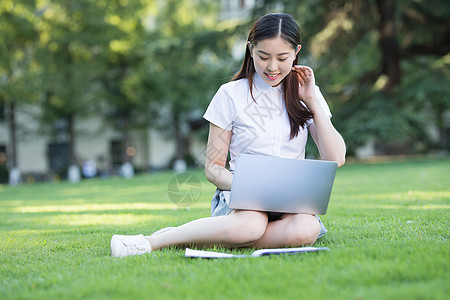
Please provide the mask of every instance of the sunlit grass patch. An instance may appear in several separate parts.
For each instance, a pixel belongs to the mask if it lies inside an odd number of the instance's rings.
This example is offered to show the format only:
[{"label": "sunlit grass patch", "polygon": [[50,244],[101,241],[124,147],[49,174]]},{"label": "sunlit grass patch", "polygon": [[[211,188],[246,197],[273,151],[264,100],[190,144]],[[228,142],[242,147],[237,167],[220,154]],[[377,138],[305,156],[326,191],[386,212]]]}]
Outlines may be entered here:
[{"label": "sunlit grass patch", "polygon": [[[201,187],[198,202],[186,209],[171,202],[168,193],[168,185],[174,175],[170,172],[138,176],[130,181],[118,178],[86,180],[74,185],[66,182],[25,185],[13,188],[0,186],[0,299],[44,298],[49,299],[106,299],[115,298],[138,299],[229,299],[297,299],[313,297],[317,299],[445,299],[449,292],[449,225],[450,187],[448,176],[450,159],[437,160],[421,160],[376,164],[349,164],[338,170],[328,213],[321,217],[330,232],[315,245],[329,247],[331,252],[296,256],[261,257],[256,259],[202,260],[185,258],[183,249],[172,247],[141,256],[118,259],[111,257],[109,245],[112,234],[149,234],[163,227],[180,225],[194,219],[208,216],[210,201],[215,188],[206,181],[201,170],[190,171],[200,180]],[[209,250],[250,254],[252,249],[225,249],[218,247]]]},{"label": "sunlit grass patch", "polygon": [[[122,204],[118,203],[104,204],[92,204],[70,205],[54,205],[32,206],[22,206],[15,209],[9,210],[15,212],[28,213],[58,212],[69,212],[74,213],[78,212],[101,211],[116,211],[139,210],[158,210],[177,209],[176,205],[172,203],[148,203],[142,202],[140,203],[130,203]],[[205,203],[196,203],[196,208],[200,207],[204,208],[210,206]],[[95,198],[91,200],[95,202]]]}]

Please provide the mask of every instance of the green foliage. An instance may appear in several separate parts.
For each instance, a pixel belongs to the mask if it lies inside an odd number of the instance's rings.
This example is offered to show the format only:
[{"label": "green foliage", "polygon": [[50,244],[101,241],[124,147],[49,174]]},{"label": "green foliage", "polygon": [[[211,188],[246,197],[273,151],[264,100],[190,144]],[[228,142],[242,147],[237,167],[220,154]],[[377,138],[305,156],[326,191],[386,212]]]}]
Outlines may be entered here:
[{"label": "green foliage", "polygon": [[210,1],[201,1],[167,1],[160,6],[154,21],[157,26],[148,33],[145,47],[147,55],[146,60],[143,66],[144,83],[155,88],[154,92],[166,108],[159,113],[160,128],[168,129],[172,132],[177,127],[187,126],[192,119],[199,118],[198,113],[204,111],[213,94],[230,73],[231,50],[230,35],[230,30],[221,30],[218,18],[217,4]]},{"label": "green foliage", "polygon": [[105,16],[110,12],[104,4],[87,0],[81,1],[66,1],[50,2],[44,1],[39,8],[42,12],[42,16],[37,24],[40,35],[40,47],[37,56],[40,62],[42,85],[41,91],[43,92],[42,103],[43,110],[42,119],[46,125],[52,125],[56,120],[70,117],[87,115],[93,108],[92,103],[98,99],[98,84],[96,80],[105,70],[102,60],[109,46],[111,35],[121,34],[121,30],[107,22]]},{"label": "green foliage", "polygon": [[101,86],[101,97],[105,101],[97,101],[97,106],[105,112],[105,119],[111,123],[120,130],[126,127],[127,129],[148,126],[148,104],[154,100],[150,87],[143,84],[143,75],[140,68],[144,60],[147,55],[143,49],[143,43],[142,38],[145,34],[145,30],[143,21],[148,3],[144,2],[129,1],[127,2],[116,2],[117,6],[113,7],[112,11],[105,13],[105,19],[116,30],[109,33],[108,40],[109,44],[105,50],[102,62],[104,65],[104,72],[98,76]]},{"label": "green foliage", "polygon": [[[141,256],[118,259],[110,257],[110,239],[113,234],[149,234],[165,226],[176,226],[197,218],[208,216],[210,200],[215,188],[206,181],[201,171],[190,171],[201,181],[202,191],[199,201],[188,210],[176,207],[168,198],[167,187],[174,173],[139,176],[127,181],[121,178],[85,180],[78,184],[60,183],[31,184],[12,188],[0,185],[0,298],[9,299],[40,298],[77,299],[145,298],[164,299],[294,299],[312,297],[320,299],[445,299],[448,294],[449,269],[448,220],[450,191],[447,178],[450,161],[421,159],[377,164],[349,164],[339,169],[327,214],[322,219],[330,232],[314,246],[327,246],[331,251],[327,253],[276,256],[245,259],[210,260],[185,258],[183,248],[173,247]],[[249,254],[254,250],[245,248],[230,250],[216,247],[208,250],[224,251],[237,254]]]},{"label": "green foliage", "polygon": [[29,102],[35,100],[37,95],[36,90],[37,85],[35,78],[37,66],[33,58],[36,46],[36,29],[34,25],[36,18],[33,13],[34,9],[34,1],[23,1],[19,3],[4,0],[0,6],[0,103],[21,102]]}]

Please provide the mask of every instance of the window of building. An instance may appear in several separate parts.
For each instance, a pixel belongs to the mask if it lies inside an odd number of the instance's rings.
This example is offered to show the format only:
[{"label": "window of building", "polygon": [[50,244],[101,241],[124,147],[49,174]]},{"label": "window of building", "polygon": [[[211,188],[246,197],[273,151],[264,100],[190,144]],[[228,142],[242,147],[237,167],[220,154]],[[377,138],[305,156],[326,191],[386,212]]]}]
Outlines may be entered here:
[{"label": "window of building", "polygon": [[6,121],[6,107],[5,103],[1,102],[0,103],[0,122],[2,122]]},{"label": "window of building", "polygon": [[7,149],[6,145],[0,145],[0,183],[7,183],[9,178],[9,174],[7,166]]},{"label": "window of building", "polygon": [[0,145],[0,166],[5,166],[6,168],[7,160],[7,150],[6,145]]},{"label": "window of building", "polygon": [[123,141],[119,140],[112,140],[110,146],[111,167],[114,169],[119,169],[124,162],[124,158],[125,154],[124,149],[124,145]]},{"label": "window of building", "polygon": [[50,143],[48,146],[48,153],[47,151],[48,157],[49,167],[51,171],[56,172],[58,173],[63,171],[68,167],[69,163],[69,150],[68,143]]}]

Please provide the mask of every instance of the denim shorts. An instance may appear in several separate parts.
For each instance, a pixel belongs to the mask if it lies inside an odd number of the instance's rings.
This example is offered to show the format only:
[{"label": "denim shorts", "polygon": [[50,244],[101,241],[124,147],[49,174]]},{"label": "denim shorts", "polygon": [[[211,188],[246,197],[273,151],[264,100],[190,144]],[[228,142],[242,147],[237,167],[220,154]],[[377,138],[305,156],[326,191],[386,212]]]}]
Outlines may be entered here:
[{"label": "denim shorts", "polygon": [[[221,216],[230,214],[234,210],[228,206],[230,192],[221,190],[220,189],[216,189],[215,193],[212,199],[211,206],[211,217]],[[315,215],[318,220],[320,224],[320,232],[318,236],[318,239],[324,236],[327,232],[326,228],[319,217],[319,216]],[[269,221],[273,221],[279,219],[283,213],[268,212]]]}]

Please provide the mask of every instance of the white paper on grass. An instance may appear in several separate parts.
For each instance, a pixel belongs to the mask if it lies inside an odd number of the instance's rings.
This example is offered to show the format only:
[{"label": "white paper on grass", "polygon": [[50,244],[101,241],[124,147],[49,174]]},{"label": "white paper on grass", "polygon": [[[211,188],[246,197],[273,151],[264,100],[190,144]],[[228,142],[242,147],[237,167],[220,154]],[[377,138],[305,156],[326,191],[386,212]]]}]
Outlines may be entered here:
[{"label": "white paper on grass", "polygon": [[326,247],[301,247],[297,248],[290,248],[268,249],[262,249],[254,251],[251,255],[237,255],[218,252],[209,251],[197,250],[186,248],[185,255],[186,257],[199,258],[228,258],[251,257],[255,257],[267,255],[286,254],[297,254],[309,252],[328,251],[330,250]]}]

